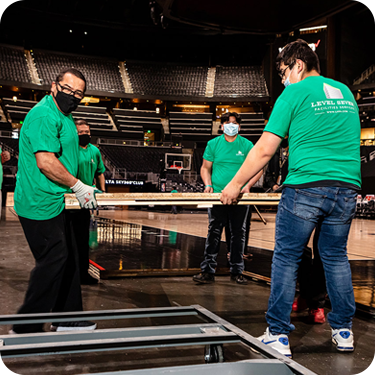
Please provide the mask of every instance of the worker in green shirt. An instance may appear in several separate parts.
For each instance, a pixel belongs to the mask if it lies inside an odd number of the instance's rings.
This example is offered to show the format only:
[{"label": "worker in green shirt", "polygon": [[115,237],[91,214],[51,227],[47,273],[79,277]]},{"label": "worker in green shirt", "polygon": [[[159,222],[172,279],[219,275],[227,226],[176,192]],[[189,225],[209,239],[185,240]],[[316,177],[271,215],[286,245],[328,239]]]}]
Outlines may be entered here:
[{"label": "worker in green shirt", "polygon": [[[208,209],[209,221],[208,233],[205,244],[204,259],[201,264],[201,273],[193,276],[193,280],[200,284],[206,284],[215,282],[215,274],[222,232],[225,226],[230,226],[230,238],[226,239],[230,242],[230,266],[231,280],[243,285],[247,284],[247,280],[243,277],[244,263],[243,257],[245,245],[246,229],[245,223],[249,212],[249,206],[233,206],[216,205]],[[239,135],[241,116],[235,112],[228,112],[221,117],[221,126],[224,134],[209,141],[205,150],[203,157],[203,163],[201,169],[201,176],[205,186],[204,193],[220,193],[231,180],[239,169],[253,146],[252,142]],[[261,170],[250,182],[249,186],[251,186],[263,175]],[[242,192],[249,192],[246,182],[243,185]]]},{"label": "worker in green shirt", "polygon": [[0,219],[1,221],[2,205],[2,192],[3,174],[3,169],[2,164],[8,161],[11,157],[9,151],[2,151],[1,146],[0,148],[0,153],[1,157],[0,162]]},{"label": "worker in green shirt", "polygon": [[[94,181],[96,186],[100,191],[105,192],[105,180],[104,175],[105,169],[99,149],[90,143],[91,138],[90,127],[88,123],[84,119],[80,119],[75,122],[77,129],[79,140],[79,156],[78,173],[77,177],[84,183],[94,187]],[[89,239],[90,217],[90,210],[82,208],[81,210],[71,210],[73,228],[78,251],[80,275],[81,284],[95,284],[99,281],[88,273],[89,263]]]},{"label": "worker in green shirt", "polygon": [[[35,261],[35,267],[32,271],[24,302],[18,312],[20,314],[77,311],[83,311],[78,265],[78,257],[72,236],[70,213],[65,208],[64,194],[73,191],[82,207],[89,208],[96,208],[95,189],[77,179],[79,150],[77,130],[71,114],[83,98],[86,88],[86,80],[80,71],[70,68],[62,71],[52,83],[51,95],[47,95],[29,111],[20,132],[18,169],[14,199],[14,208],[18,216]],[[51,330],[65,331],[70,330],[91,330],[96,328],[96,323],[84,321],[53,323]],[[13,326],[12,333],[43,332],[43,324],[17,324]]]},{"label": "worker in green shirt", "polygon": [[222,192],[221,201],[225,204],[232,204],[237,198],[244,183],[266,165],[279,146],[283,138],[288,134],[289,148],[289,172],[285,180],[276,218],[275,246],[272,264],[271,291],[266,318],[268,326],[264,335],[258,339],[290,358],[291,354],[288,336],[295,328],[290,319],[295,290],[298,268],[305,247],[314,229],[319,228],[318,248],[324,269],[327,289],[332,308],[327,317],[331,330],[331,339],[338,351],[354,351],[354,337],[351,329],[355,308],[355,304],[350,267],[347,255],[347,242],[352,220],[355,216],[357,192],[361,187],[360,160],[360,123],[358,106],[352,93],[346,85],[320,75],[319,58],[304,40],[299,39],[288,44],[277,56],[276,63],[282,82],[286,87],[275,103],[270,119],[260,139],[250,152],[241,168]]}]

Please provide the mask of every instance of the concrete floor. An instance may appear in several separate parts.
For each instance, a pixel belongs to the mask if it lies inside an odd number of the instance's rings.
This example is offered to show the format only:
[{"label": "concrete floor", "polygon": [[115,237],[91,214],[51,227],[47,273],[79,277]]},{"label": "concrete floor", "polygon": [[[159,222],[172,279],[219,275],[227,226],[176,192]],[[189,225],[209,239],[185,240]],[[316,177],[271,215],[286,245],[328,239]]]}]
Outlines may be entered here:
[{"label": "concrete floor", "polygon": [[[90,310],[159,307],[199,304],[254,336],[262,335],[266,327],[264,315],[266,311],[270,287],[264,283],[249,282],[246,287],[231,283],[228,276],[218,276],[215,284],[200,286],[193,283],[190,277],[131,278],[102,280],[99,285],[82,287],[83,292],[84,310]],[[30,357],[4,360],[9,369],[20,375],[48,374],[63,375],[126,370],[149,367],[158,367],[204,363],[202,347],[185,347],[176,349],[164,348],[138,351],[112,352],[55,356]],[[360,373],[370,365],[374,357],[375,319],[358,316],[354,319],[353,330],[355,334],[356,348],[355,353],[338,353],[331,344],[329,324],[313,325],[306,323],[306,313],[293,313],[292,319],[296,329],[290,337],[291,346],[294,361],[321,375],[336,374],[344,375]],[[33,266],[33,258],[30,252],[21,227],[17,220],[8,215],[6,221],[0,222],[0,279],[1,315],[14,314],[22,303],[30,272]],[[134,320],[99,321],[99,328],[115,328],[136,325],[148,325],[171,324],[170,318],[167,323],[160,319],[138,319]],[[226,361],[230,361],[257,358],[256,354],[239,345],[229,345],[225,350]],[[7,334],[9,327],[0,325],[0,335]],[[176,317],[173,322],[179,323]]]}]

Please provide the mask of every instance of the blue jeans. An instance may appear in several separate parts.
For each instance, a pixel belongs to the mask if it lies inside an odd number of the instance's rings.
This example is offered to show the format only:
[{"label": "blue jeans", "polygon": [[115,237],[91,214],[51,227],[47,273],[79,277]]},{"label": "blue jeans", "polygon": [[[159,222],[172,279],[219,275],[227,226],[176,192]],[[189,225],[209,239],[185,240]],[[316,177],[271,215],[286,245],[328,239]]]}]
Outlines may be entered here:
[{"label": "blue jeans", "polygon": [[230,240],[225,239],[230,242],[230,272],[233,274],[242,274],[244,267],[244,261],[243,259],[244,249],[247,244],[245,243],[246,237],[246,221],[249,210],[249,206],[241,205],[214,205],[213,207],[208,209],[209,222],[208,233],[205,244],[204,259],[200,266],[202,272],[215,273],[217,264],[217,258],[219,251],[223,227],[229,225],[231,236]]},{"label": "blue jeans", "polygon": [[298,267],[303,254],[304,247],[308,242],[314,228],[319,226],[320,230],[318,242],[318,248],[324,268],[327,290],[333,310],[328,315],[328,321],[333,329],[351,328],[355,309],[355,303],[352,284],[351,271],[347,255],[347,241],[351,223],[356,211],[356,199],[357,193],[353,190],[335,187],[320,187],[316,188],[298,189],[284,188],[279,205],[276,220],[275,247],[272,264],[271,285],[271,291],[266,319],[271,333],[288,334],[296,327],[290,322],[290,315],[294,298]]}]

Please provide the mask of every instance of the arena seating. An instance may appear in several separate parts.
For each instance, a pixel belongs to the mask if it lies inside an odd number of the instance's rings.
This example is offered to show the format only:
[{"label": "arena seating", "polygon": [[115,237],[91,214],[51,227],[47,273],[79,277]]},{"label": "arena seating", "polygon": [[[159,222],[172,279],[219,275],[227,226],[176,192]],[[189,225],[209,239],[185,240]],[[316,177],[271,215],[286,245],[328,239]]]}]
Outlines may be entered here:
[{"label": "arena seating", "polygon": [[4,81],[8,81],[23,82],[30,83],[31,79],[23,47],[15,47],[0,45],[0,80]]},{"label": "arena seating", "polygon": [[230,67],[216,66],[216,72],[214,93],[214,97],[235,97],[233,98],[242,97],[267,97],[269,95],[265,79],[262,70],[261,66],[232,66]]},{"label": "arena seating", "polygon": [[35,101],[25,100],[19,99],[15,102],[13,99],[9,98],[3,98],[3,108],[6,113],[8,113],[11,118],[12,122],[17,122],[24,121],[25,118],[27,114],[32,107],[38,103]]},{"label": "arena seating", "polygon": [[125,137],[129,139],[135,139],[144,140],[144,131],[152,130],[157,131],[162,133],[162,129],[161,116],[154,111],[135,110],[114,108],[113,111],[114,119],[117,126],[121,133],[121,137]]},{"label": "arena seating", "polygon": [[128,71],[134,94],[146,95],[177,96],[204,97],[205,95],[208,67],[182,65],[167,63],[169,64],[162,64],[137,62],[127,62],[126,65]]},{"label": "arena seating", "polygon": [[110,92],[124,92],[124,88],[121,77],[117,61],[98,57],[91,57],[80,55],[75,55],[61,54],[48,51],[36,51],[34,53],[34,58],[40,79],[42,80],[42,84],[51,84],[51,82],[55,80],[59,72],[65,68],[73,67],[81,71],[84,75],[87,81],[87,90]]},{"label": "arena seating", "polygon": [[102,130],[108,131],[112,130],[116,131],[111,124],[110,119],[106,111],[106,108],[102,107],[88,106],[78,106],[76,111],[72,112],[72,117],[73,115],[74,120],[82,119],[86,120],[89,125],[90,125],[91,129],[99,131]]},{"label": "arena seating", "polygon": [[183,140],[203,140],[208,137],[210,139],[212,132],[212,113],[200,113],[178,112],[169,112],[169,128],[171,137],[179,135],[182,136]]}]

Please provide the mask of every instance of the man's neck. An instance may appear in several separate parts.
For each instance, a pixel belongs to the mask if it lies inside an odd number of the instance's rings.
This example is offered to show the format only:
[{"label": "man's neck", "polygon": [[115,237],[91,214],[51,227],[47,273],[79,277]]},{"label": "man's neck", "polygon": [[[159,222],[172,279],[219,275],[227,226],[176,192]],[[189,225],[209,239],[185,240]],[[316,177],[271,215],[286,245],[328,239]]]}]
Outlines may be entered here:
[{"label": "man's neck", "polygon": [[81,148],[86,149],[87,149],[88,145],[84,146],[82,146],[80,145]]},{"label": "man's neck", "polygon": [[224,133],[225,139],[227,142],[231,142],[235,141],[236,138],[238,134],[237,134],[234,136],[228,136],[228,135]]},{"label": "man's neck", "polygon": [[305,72],[303,75],[301,80],[302,80],[309,77],[316,76],[320,76],[320,75],[317,71],[313,69],[314,70],[312,70],[309,72]]}]

